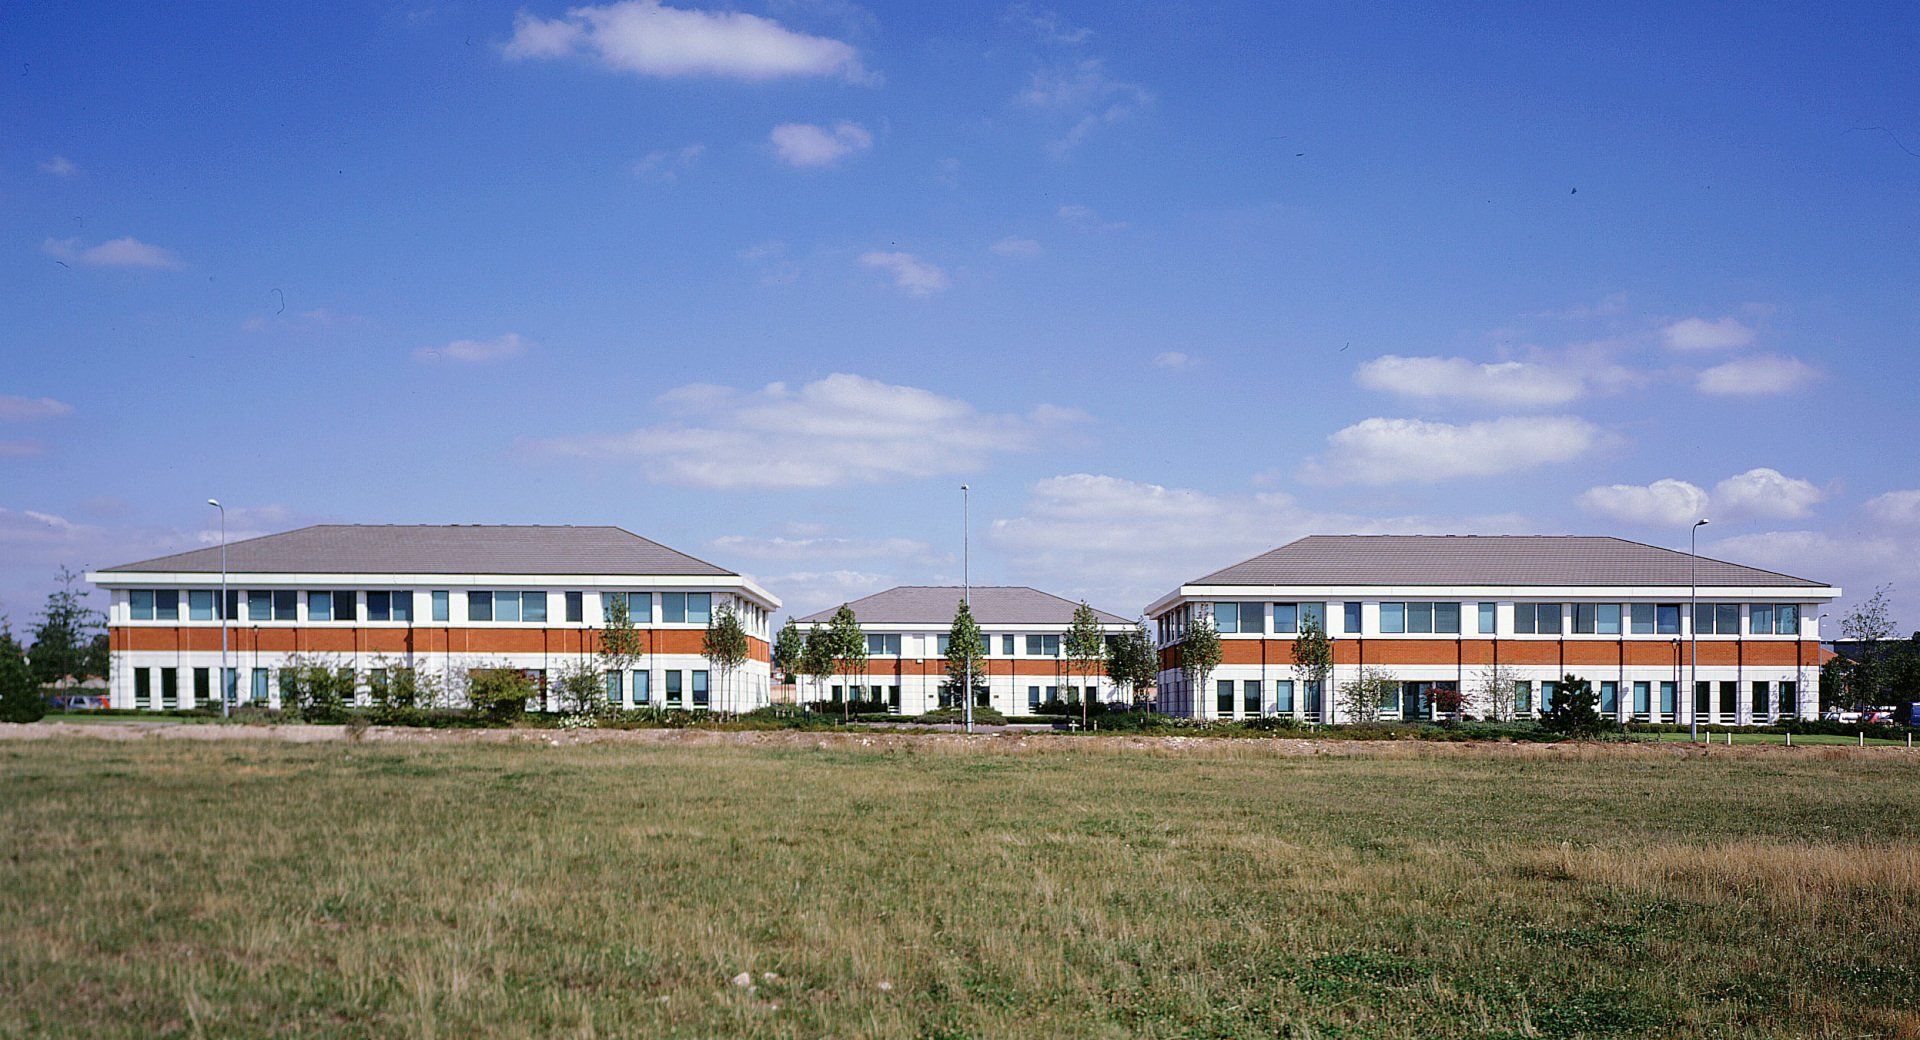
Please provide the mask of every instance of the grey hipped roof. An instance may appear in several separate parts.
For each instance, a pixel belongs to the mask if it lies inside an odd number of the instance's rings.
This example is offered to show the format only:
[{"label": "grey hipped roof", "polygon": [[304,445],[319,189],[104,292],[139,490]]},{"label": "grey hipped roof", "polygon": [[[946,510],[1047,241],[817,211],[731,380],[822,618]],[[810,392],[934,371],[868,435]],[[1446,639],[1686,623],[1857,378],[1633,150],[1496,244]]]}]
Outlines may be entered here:
[{"label": "grey hipped roof", "polygon": [[[960,586],[900,586],[849,602],[861,624],[949,624],[964,593]],[[970,607],[977,623],[985,625],[1070,625],[1077,602],[1022,586],[976,586],[971,589]],[[827,623],[838,607],[795,619],[801,624]],[[1129,624],[1126,619],[1104,611],[1096,611],[1103,624]]]},{"label": "grey hipped roof", "polygon": [[[226,548],[227,571],[239,573],[387,574],[491,574],[733,576],[734,573],[614,526],[474,525],[315,525],[295,530],[232,542]],[[216,546],[105,569],[102,574],[153,572],[219,572],[221,564],[220,549]]]},{"label": "grey hipped roof", "polygon": [[[1187,583],[1191,585],[1409,585],[1542,586],[1686,586],[1689,582],[1689,557],[1686,553],[1612,537],[1596,536],[1503,536],[1326,535],[1307,537]],[[1695,566],[1695,581],[1702,586],[1825,587],[1823,583],[1700,556]]]}]

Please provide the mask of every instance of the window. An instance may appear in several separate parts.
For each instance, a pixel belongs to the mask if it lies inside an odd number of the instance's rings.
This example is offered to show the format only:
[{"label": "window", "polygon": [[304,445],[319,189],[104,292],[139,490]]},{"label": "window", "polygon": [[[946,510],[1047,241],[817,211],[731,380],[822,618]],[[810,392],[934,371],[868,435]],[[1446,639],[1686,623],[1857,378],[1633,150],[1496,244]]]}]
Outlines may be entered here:
[{"label": "window", "polygon": [[662,594],[662,621],[667,623],[708,624],[711,613],[711,593],[685,593],[669,592]]},{"label": "window", "polygon": [[310,591],[308,595],[308,620],[315,622],[333,620],[333,593],[325,591]]},{"label": "window", "polygon": [[1290,680],[1276,680],[1274,684],[1274,708],[1277,713],[1290,714],[1294,712],[1294,683]]},{"label": "window", "polygon": [[617,709],[624,707],[623,673],[617,670],[605,673],[605,693],[610,705]]},{"label": "window", "polygon": [[1028,707],[1030,713],[1036,713],[1041,706],[1041,691],[1040,687],[1036,685],[1028,686]]},{"label": "window", "polygon": [[870,656],[901,656],[901,634],[867,634],[867,651]]},{"label": "window", "polygon": [[1455,634],[1459,632],[1460,608],[1458,603],[1425,601],[1421,602],[1384,602],[1380,604],[1380,624],[1382,633],[1406,633],[1425,634],[1438,633]]},{"label": "window", "polygon": [[1319,718],[1322,708],[1322,682],[1315,680],[1303,682],[1302,694],[1303,702],[1302,708],[1304,713],[1311,717]]},{"label": "window", "polygon": [[471,590],[466,593],[469,621],[493,621],[493,592],[479,590]]},{"label": "window", "polygon": [[1770,683],[1766,681],[1756,681],[1752,683],[1751,717],[1757,720],[1765,719],[1768,713],[1771,688]]},{"label": "window", "polygon": [[1298,632],[1298,605],[1293,603],[1274,603],[1272,607],[1273,629],[1276,634],[1291,634]]},{"label": "window", "polygon": [[1265,604],[1254,603],[1221,602],[1214,604],[1214,620],[1217,631],[1223,634],[1248,633],[1258,634],[1265,632]]},{"label": "window", "polygon": [[255,704],[265,704],[269,699],[269,669],[260,667],[252,668],[251,687],[251,698]]},{"label": "window", "polygon": [[1026,640],[1026,656],[1036,656],[1057,657],[1060,652],[1060,637],[1056,635],[1027,635]]},{"label": "window", "polygon": [[1304,625],[1311,621],[1319,627],[1324,634],[1326,628],[1326,619],[1325,614],[1326,604],[1322,602],[1304,602],[1298,604],[1299,623]]},{"label": "window", "polygon": [[1621,634],[1621,608],[1619,604],[1591,604],[1584,603],[1572,605],[1572,631],[1576,634]]},{"label": "window", "polygon": [[1797,716],[1797,691],[1798,683],[1794,681],[1781,681],[1779,692],[1779,713],[1783,716]]},{"label": "window", "polygon": [[1703,719],[1711,713],[1711,683],[1704,681],[1696,681],[1695,685],[1693,710],[1696,717]]},{"label": "window", "polygon": [[584,612],[583,603],[583,593],[576,591],[569,591],[564,593],[565,621],[569,623],[583,623]]},{"label": "window", "polygon": [[653,621],[652,602],[652,594],[648,592],[610,592],[601,594],[603,619],[611,618],[614,613],[614,605],[623,598],[626,604],[629,622],[636,624],[649,624]]},{"label": "window", "polygon": [[1234,713],[1234,684],[1232,680],[1217,680],[1216,701],[1217,714],[1222,717],[1231,717]]},{"label": "window", "polygon": [[151,670],[146,668],[135,668],[134,672],[135,690],[135,707],[143,705],[149,708],[158,707],[152,700],[153,693],[152,689]]},{"label": "window", "polygon": [[224,680],[223,684],[225,701],[230,704],[237,703],[239,669],[230,667],[225,669]]},{"label": "window", "polygon": [[1262,706],[1262,683],[1258,680],[1245,680],[1242,685],[1243,701],[1243,712],[1248,715],[1257,716],[1261,714]]},{"label": "window", "polygon": [[1405,605],[1405,623],[1407,632],[1419,634],[1431,634],[1434,630],[1434,604],[1430,602],[1413,602]]},{"label": "window", "polygon": [[272,605],[271,596],[269,592],[255,590],[246,593],[246,618],[250,621],[266,621],[272,619]]},{"label": "window", "polygon": [[1633,685],[1633,703],[1632,710],[1637,717],[1645,718],[1649,716],[1651,709],[1651,683],[1647,681],[1636,681]]},{"label": "window", "polygon": [[414,596],[412,590],[400,590],[392,593],[392,620],[411,623],[414,619]]},{"label": "window", "polygon": [[192,700],[184,706],[191,708],[211,701],[212,697],[211,678],[211,669],[206,667],[197,667],[192,670]]},{"label": "window", "polygon": [[1482,602],[1477,605],[1477,633],[1482,634],[1494,634],[1496,630],[1496,612],[1497,604],[1492,602]]},{"label": "window", "polygon": [[1671,720],[1674,716],[1676,708],[1676,698],[1677,684],[1672,681],[1661,681],[1659,685],[1660,694],[1659,711]]},{"label": "window", "polygon": [[1561,603],[1516,603],[1514,631],[1519,634],[1562,635]]},{"label": "window", "polygon": [[517,622],[521,620],[521,592],[497,591],[493,593],[493,620],[497,622]]},{"label": "window", "polygon": [[1695,634],[1704,635],[1740,635],[1740,608],[1739,604],[1697,604],[1694,613]]},{"label": "window", "polygon": [[950,636],[946,634],[940,634],[935,637],[936,651],[936,655],[943,657],[947,654],[950,648]]},{"label": "window", "polygon": [[1618,683],[1614,681],[1601,681],[1599,695],[1599,711],[1604,715],[1617,715],[1619,706],[1618,701]]},{"label": "window", "polygon": [[1753,604],[1748,607],[1749,622],[1748,631],[1752,634],[1762,634],[1769,635],[1773,634],[1774,624],[1774,607],[1770,604]]},{"label": "window", "polygon": [[1384,602],[1379,605],[1379,630],[1383,633],[1396,634],[1406,632],[1406,605],[1402,603],[1392,603]]},{"label": "window", "polygon": [[1800,613],[1798,604],[1779,604],[1775,610],[1775,634],[1799,636],[1800,632]]},{"label": "window", "polygon": [[179,590],[155,590],[151,593],[153,604],[153,618],[157,620],[179,620]]},{"label": "window", "polygon": [[223,613],[221,615],[221,619],[234,619],[240,616],[239,604],[241,594],[239,590],[228,589],[226,593],[226,599]]},{"label": "window", "polygon": [[1001,638],[1001,656],[1013,657],[1016,651],[1015,650],[1016,637],[1012,635],[1003,635]]},{"label": "window", "polygon": [[448,590],[433,590],[431,594],[431,619],[436,622],[446,622],[450,620],[450,594]]},{"label": "window", "polygon": [[128,598],[129,616],[131,620],[153,620],[154,596],[153,590],[135,589],[129,591]]},{"label": "window", "polygon": [[210,590],[192,590],[187,593],[188,609],[188,619],[194,621],[208,621],[213,620],[214,605],[214,592]]},{"label": "window", "polygon": [[393,620],[393,594],[383,590],[375,590],[366,592],[367,620],[372,621],[388,621]]},{"label": "window", "polygon": [[1528,681],[1516,681],[1513,686],[1514,708],[1516,714],[1523,715],[1530,714],[1532,710],[1532,683]]},{"label": "window", "polygon": [[161,675],[161,692],[162,706],[168,708],[178,708],[179,695],[178,668],[164,667],[160,669]]},{"label": "window", "polygon": [[1543,711],[1552,706],[1557,702],[1558,682],[1543,681],[1540,688],[1541,692],[1540,703]]},{"label": "window", "polygon": [[[682,707],[682,689],[684,672],[677,670],[669,670],[665,673],[665,691],[666,705],[671,708]],[[840,687],[835,685],[834,690],[836,701],[840,699]]]},{"label": "window", "polygon": [[1444,634],[1458,634],[1460,630],[1460,604],[1456,602],[1437,602],[1433,604],[1434,616],[1434,632]]},{"label": "window", "polygon": [[273,621],[296,621],[298,614],[298,601],[297,592],[293,590],[275,590],[272,594],[272,605]]},{"label": "window", "polygon": [[1344,622],[1343,630],[1346,634],[1359,635],[1362,631],[1362,602],[1347,602],[1343,604]]},{"label": "window", "polygon": [[522,621],[544,623],[548,620],[548,594],[544,591],[529,591],[521,593],[522,607]]},{"label": "window", "polygon": [[694,708],[706,708],[709,704],[709,672],[705,670],[695,670],[691,673],[692,703]]},{"label": "window", "polygon": [[632,673],[632,691],[633,701],[636,706],[646,706],[650,704],[650,671],[641,670]]}]

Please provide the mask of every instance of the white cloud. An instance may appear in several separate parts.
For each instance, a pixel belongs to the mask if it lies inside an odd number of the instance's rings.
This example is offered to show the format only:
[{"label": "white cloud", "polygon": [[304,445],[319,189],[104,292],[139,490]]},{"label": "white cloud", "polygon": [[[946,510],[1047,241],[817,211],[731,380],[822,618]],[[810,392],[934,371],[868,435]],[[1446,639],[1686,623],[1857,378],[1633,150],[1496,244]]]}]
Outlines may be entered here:
[{"label": "white cloud", "polygon": [[140,241],[131,237],[122,237],[86,247],[76,238],[58,239],[48,238],[43,243],[43,251],[57,259],[97,267],[134,267],[156,269],[175,269],[185,266],[176,256],[166,249]]},{"label": "white cloud", "polygon": [[1371,517],[1314,511],[1285,494],[1218,495],[1191,489],[1173,488],[1104,475],[1080,473],[1044,479],[1033,485],[1019,516],[993,521],[987,536],[990,544],[1006,551],[1024,574],[1051,591],[1089,598],[1094,604],[1127,616],[1136,615],[1147,602],[1181,583],[1308,534],[1509,532],[1524,529],[1524,521],[1514,516],[1455,517]]},{"label": "white cloud", "polygon": [[1328,437],[1328,451],[1306,464],[1301,478],[1319,484],[1431,483],[1455,478],[1494,476],[1572,460],[1599,445],[1603,435],[1596,425],[1575,417],[1505,417],[1459,425],[1411,419],[1371,418],[1338,431]]},{"label": "white cloud", "polygon": [[717,489],[818,488],[916,479],[978,470],[998,456],[1055,446],[1069,429],[1086,418],[1075,410],[1042,405],[1025,415],[982,413],[966,402],[913,387],[893,385],[851,374],[836,374],[796,388],[777,382],[751,393],[706,386],[669,393],[664,402],[685,413],[685,420],[611,436],[560,439],[544,445],[550,450],[573,456],[638,459],[652,480]]},{"label": "white cloud", "polygon": [[1579,505],[1591,512],[1615,520],[1636,525],[1678,527],[1691,523],[1707,514],[1709,497],[1705,490],[1689,482],[1668,478],[1645,485],[1616,484],[1588,489],[1579,496]]},{"label": "white cloud", "polygon": [[453,341],[441,347],[421,347],[414,352],[414,359],[424,361],[452,361],[472,363],[481,363],[505,360],[525,353],[532,344],[517,333],[509,332],[489,340],[466,339]]},{"label": "white cloud", "polygon": [[55,155],[43,161],[39,164],[40,171],[59,177],[71,177],[81,172],[79,166],[63,156]]},{"label": "white cloud", "polygon": [[1761,355],[1730,361],[1707,369],[1699,373],[1696,384],[1699,391],[1705,394],[1747,396],[1786,394],[1806,386],[1819,376],[1818,371],[1795,358],[1776,355]]},{"label": "white cloud", "polygon": [[1712,321],[1697,317],[1690,317],[1668,324],[1660,331],[1665,342],[1672,349],[1683,351],[1710,351],[1745,347],[1754,341],[1754,330],[1731,316]]},{"label": "white cloud", "polygon": [[1761,467],[1720,480],[1711,493],[1690,482],[1668,477],[1646,485],[1619,484],[1590,488],[1579,497],[1580,504],[1590,512],[1626,523],[1648,526],[1681,527],[1701,518],[1730,519],[1754,518],[1795,519],[1810,515],[1812,508],[1827,497],[1826,492],[1808,481],[1785,476],[1777,470]]},{"label": "white cloud", "polygon": [[1108,75],[1101,59],[1088,57],[1032,73],[1027,86],[1015,98],[1022,105],[1046,111],[1068,121],[1065,131],[1048,145],[1056,155],[1064,155],[1082,143],[1100,127],[1124,121],[1153,100],[1152,94],[1139,85],[1118,80]]},{"label": "white cloud", "polygon": [[1179,351],[1165,351],[1154,356],[1151,363],[1157,367],[1171,369],[1182,369],[1190,367],[1196,363],[1196,359],[1190,355]]},{"label": "white cloud", "polygon": [[845,42],[790,30],[770,19],[742,12],[694,10],[667,6],[656,0],[627,0],[618,3],[570,8],[562,18],[547,20],[522,10],[516,17],[514,34],[503,50],[508,59],[558,59],[587,53],[611,69],[645,76],[666,77],[707,76],[757,81],[788,77],[836,77],[852,82],[872,82],[877,79],[861,66],[856,49]]},{"label": "white cloud", "polygon": [[1076,230],[1091,232],[1101,232],[1126,230],[1131,225],[1124,221],[1106,221],[1091,207],[1081,204],[1063,204],[1057,210],[1058,218]]},{"label": "white cloud", "polygon": [[993,243],[989,248],[995,254],[1006,257],[1025,258],[1037,257],[1043,253],[1043,246],[1034,239],[1015,236],[1006,236]]},{"label": "white cloud", "polygon": [[1363,387],[1417,400],[1459,400],[1497,406],[1523,408],[1548,407],[1565,404],[1581,397],[1585,389],[1580,375],[1539,364],[1515,361],[1477,364],[1463,358],[1385,356],[1362,363],[1356,373],[1356,381]]},{"label": "white cloud", "polygon": [[633,163],[632,170],[635,175],[652,183],[669,184],[676,182],[680,173],[690,170],[704,153],[705,144],[695,143],[675,149],[660,149],[649,152]]},{"label": "white cloud", "polygon": [[1920,489],[1890,491],[1877,496],[1866,503],[1864,509],[1868,516],[1882,523],[1904,526],[1920,526]]},{"label": "white cloud", "polygon": [[862,255],[859,260],[863,265],[890,273],[895,287],[911,296],[924,297],[947,289],[950,285],[950,278],[941,268],[905,252],[874,251]]},{"label": "white cloud", "polygon": [[1722,480],[1715,486],[1712,499],[1714,509],[1733,516],[1784,519],[1796,519],[1809,515],[1813,507],[1827,497],[1825,492],[1810,482],[1802,479],[1787,477],[1775,469],[1760,467]]},{"label": "white cloud", "polygon": [[780,160],[794,167],[811,168],[832,166],[847,156],[871,148],[872,136],[866,129],[852,122],[840,121],[830,128],[814,124],[790,123],[777,126],[770,132],[769,138]]},{"label": "white cloud", "polygon": [[0,421],[15,422],[39,421],[69,415],[73,410],[71,405],[49,397],[31,398],[13,395],[0,395]]}]

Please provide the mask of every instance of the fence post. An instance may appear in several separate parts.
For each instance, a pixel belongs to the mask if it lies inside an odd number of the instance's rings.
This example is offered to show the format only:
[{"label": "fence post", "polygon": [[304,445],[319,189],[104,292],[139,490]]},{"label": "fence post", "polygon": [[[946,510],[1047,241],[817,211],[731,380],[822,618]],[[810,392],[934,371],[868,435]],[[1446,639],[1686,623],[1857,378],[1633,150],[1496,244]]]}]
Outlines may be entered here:
[{"label": "fence post", "polygon": [[1791,730],[1785,733],[1785,746],[1790,748],[1792,745],[1791,741],[1792,735]]}]

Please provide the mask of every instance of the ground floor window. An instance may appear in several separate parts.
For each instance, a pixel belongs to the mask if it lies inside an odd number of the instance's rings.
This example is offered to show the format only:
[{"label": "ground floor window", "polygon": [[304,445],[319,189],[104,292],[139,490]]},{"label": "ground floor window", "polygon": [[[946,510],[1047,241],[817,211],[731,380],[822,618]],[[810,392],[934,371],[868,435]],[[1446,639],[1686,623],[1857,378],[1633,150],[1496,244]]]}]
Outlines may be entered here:
[{"label": "ground floor window", "polygon": [[160,669],[161,675],[161,697],[163,707],[171,709],[179,707],[179,691],[178,668],[169,667]]},{"label": "ground floor window", "polygon": [[1513,691],[1514,701],[1513,705],[1516,715],[1526,715],[1532,712],[1532,694],[1533,690],[1531,681],[1515,681]]},{"label": "ground floor window", "polygon": [[150,669],[140,668],[134,670],[135,698],[135,707],[157,708],[157,704],[153,700],[153,687]]},{"label": "ground floor window", "polygon": [[887,688],[887,701],[891,712],[897,714],[902,712],[902,694],[900,685],[892,685]]},{"label": "ground floor window", "polygon": [[251,699],[254,703],[263,704],[269,700],[269,669],[256,666],[252,671]]},{"label": "ground floor window", "polygon": [[1659,710],[1669,721],[1673,720],[1676,708],[1677,683],[1673,681],[1661,681],[1659,685],[1660,696],[1659,705]]},{"label": "ground floor window", "polygon": [[1600,685],[1599,710],[1603,715],[1617,715],[1618,709],[1618,683],[1614,681],[1602,681]]},{"label": "ground floor window", "polygon": [[[683,692],[684,672],[677,670],[667,670],[665,674],[665,694],[666,706],[670,708],[678,708],[683,706]],[[841,687],[836,685],[833,689],[833,699],[837,702],[842,699],[842,692]]]},{"label": "ground floor window", "polygon": [[693,670],[691,683],[693,707],[697,709],[708,707],[710,703],[709,672],[705,670]]},{"label": "ground floor window", "polygon": [[1263,697],[1262,684],[1259,680],[1245,680],[1243,684],[1243,710],[1246,715],[1257,716],[1261,714]]},{"label": "ground floor window", "polygon": [[1274,684],[1274,710],[1280,714],[1292,714],[1294,710],[1294,683],[1290,680],[1276,680]]},{"label": "ground floor window", "polygon": [[1233,716],[1234,690],[1234,683],[1230,680],[1217,680],[1217,714],[1221,717],[1229,717]]},{"label": "ground floor window", "polygon": [[1710,682],[1698,681],[1695,684],[1693,708],[1696,718],[1705,718],[1710,716],[1711,710],[1712,687]]},{"label": "ground floor window", "polygon": [[1651,681],[1636,681],[1633,685],[1633,711],[1636,718],[1645,719],[1649,717],[1651,710]]},{"label": "ground floor window", "polygon": [[1028,686],[1028,706],[1030,713],[1037,713],[1041,706],[1042,701],[1041,694],[1041,688],[1036,685]]},{"label": "ground floor window", "polygon": [[1794,681],[1781,681],[1779,692],[1779,713],[1784,716],[1797,717],[1797,691],[1798,683]]},{"label": "ground floor window", "polygon": [[1540,702],[1543,712],[1556,704],[1558,699],[1558,682],[1543,681],[1541,685]]},{"label": "ground floor window", "polygon": [[1722,722],[1731,723],[1737,720],[1739,685],[1737,681],[1723,681],[1720,685],[1720,718]]},{"label": "ground floor window", "polygon": [[1319,718],[1323,710],[1323,683],[1317,679],[1303,682],[1303,709],[1305,713],[1314,718]]},{"label": "ground floor window", "polygon": [[1770,683],[1766,681],[1754,681],[1752,685],[1751,717],[1757,721],[1765,720],[1768,716],[1771,687]]},{"label": "ground floor window", "polygon": [[616,710],[625,706],[624,675],[617,669],[606,673],[604,677],[605,687],[605,694],[610,705]]}]

